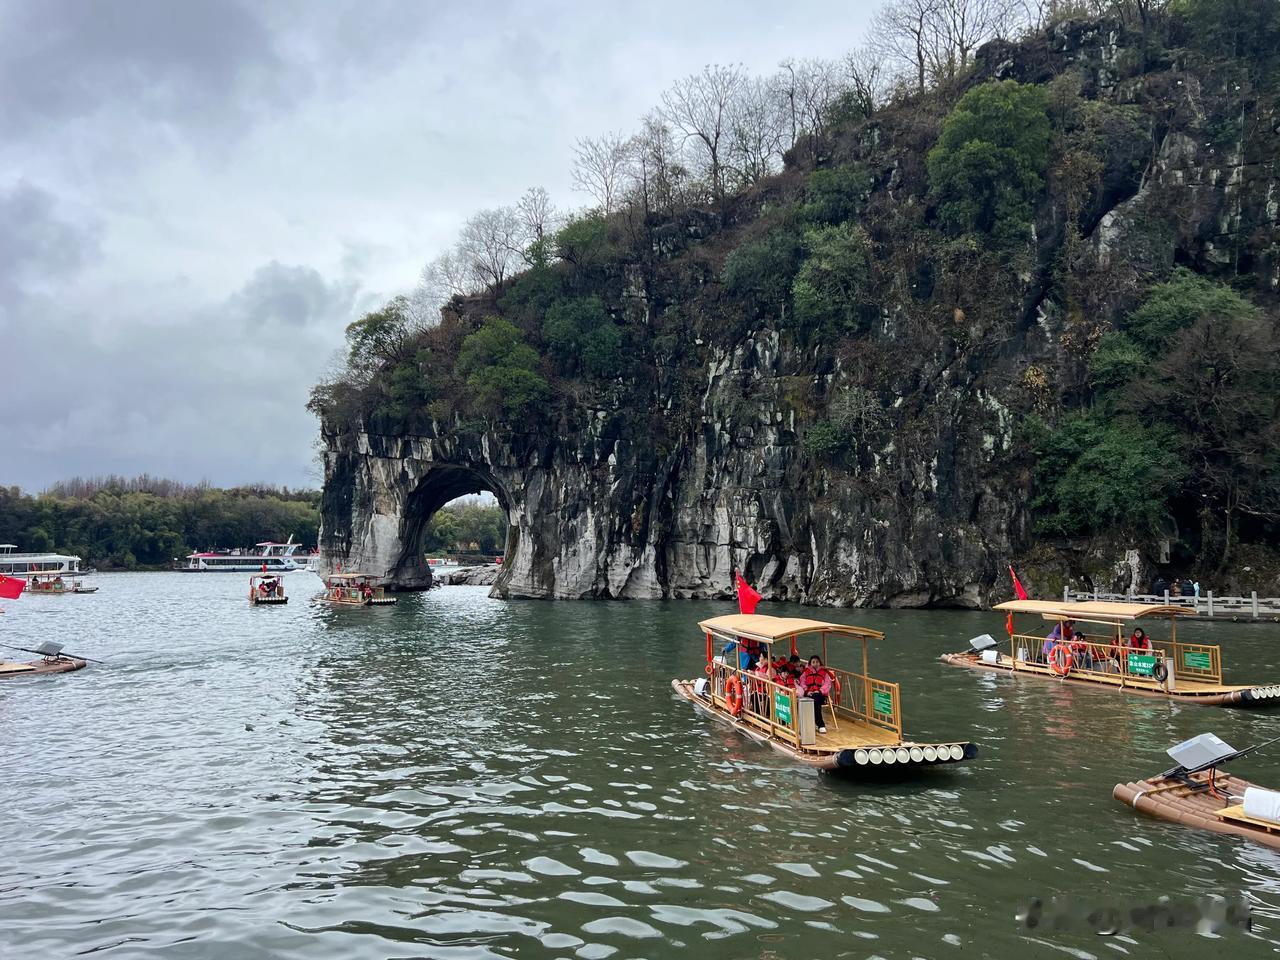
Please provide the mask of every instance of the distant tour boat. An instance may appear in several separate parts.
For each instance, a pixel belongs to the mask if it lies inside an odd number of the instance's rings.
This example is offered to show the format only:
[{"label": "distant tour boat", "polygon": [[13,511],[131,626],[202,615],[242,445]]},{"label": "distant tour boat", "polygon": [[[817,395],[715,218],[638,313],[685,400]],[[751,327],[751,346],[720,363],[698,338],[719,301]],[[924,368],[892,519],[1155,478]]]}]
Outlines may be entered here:
[{"label": "distant tour boat", "polygon": [[[953,665],[1074,684],[1090,685],[1099,690],[1205,705],[1253,708],[1280,708],[1280,685],[1234,685],[1222,683],[1222,655],[1219,646],[1178,641],[1177,618],[1196,615],[1184,606],[1103,601],[1071,603],[1027,599],[1005,602],[993,608],[1008,613],[1009,646],[1004,652],[989,634],[970,640],[970,651],[945,654],[940,659]],[[1151,638],[1137,626],[1127,638],[1125,624],[1149,618],[1168,618],[1168,639]],[[1041,626],[1029,632],[1016,632],[1012,619],[1015,614],[1031,614]],[[1049,624],[1055,625],[1047,635],[1043,632]]]},{"label": "distant tour boat", "polygon": [[259,574],[250,578],[250,582],[248,598],[251,605],[282,605],[288,602],[283,583],[279,577],[273,574],[263,575]]},{"label": "distant tour boat", "polygon": [[48,553],[17,552],[17,546],[13,544],[0,544],[0,575],[6,575],[20,577],[38,573],[72,575],[81,573],[81,558],[77,556]]},{"label": "distant tour boat", "polygon": [[317,600],[340,605],[369,606],[395,605],[398,598],[387,596],[383,587],[375,584],[376,577],[360,573],[337,573],[325,578],[325,591]]},{"label": "distant tour boat", "polygon": [[286,543],[268,541],[256,544],[257,551],[201,552],[188,555],[186,563],[177,565],[176,569],[186,572],[287,572],[302,568],[294,556],[302,545],[293,543],[292,536]]},{"label": "distant tour boat", "polygon": [[[896,767],[911,769],[967,760],[977,755],[977,747],[969,742],[925,744],[903,739],[898,685],[874,678],[867,673],[867,642],[884,638],[882,633],[866,628],[802,619],[740,614],[716,617],[699,623],[707,644],[706,678],[671,681],[675,691],[707,714],[808,767],[866,774]],[[828,637],[862,641],[862,673],[825,666],[831,678],[831,694],[825,710],[815,714],[815,700],[802,695],[794,686],[761,677],[754,671],[741,668],[741,653],[763,651],[774,664],[774,644],[786,643],[788,654],[796,654],[796,638],[803,636],[820,637],[822,662],[826,666]],[[712,656],[716,644],[729,644],[729,655]]]}]

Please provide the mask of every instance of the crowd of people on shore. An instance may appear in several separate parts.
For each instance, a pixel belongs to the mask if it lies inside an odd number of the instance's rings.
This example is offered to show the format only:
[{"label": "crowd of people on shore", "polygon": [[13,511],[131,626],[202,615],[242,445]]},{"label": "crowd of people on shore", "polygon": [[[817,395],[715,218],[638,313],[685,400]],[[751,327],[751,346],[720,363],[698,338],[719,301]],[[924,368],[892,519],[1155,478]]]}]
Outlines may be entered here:
[{"label": "crowd of people on shore", "polygon": [[1193,581],[1185,577],[1179,578],[1175,576],[1168,580],[1162,575],[1157,575],[1151,586],[1151,594],[1157,596],[1162,596],[1167,592],[1170,598],[1193,597],[1198,600],[1201,592],[1201,586],[1198,580]]}]

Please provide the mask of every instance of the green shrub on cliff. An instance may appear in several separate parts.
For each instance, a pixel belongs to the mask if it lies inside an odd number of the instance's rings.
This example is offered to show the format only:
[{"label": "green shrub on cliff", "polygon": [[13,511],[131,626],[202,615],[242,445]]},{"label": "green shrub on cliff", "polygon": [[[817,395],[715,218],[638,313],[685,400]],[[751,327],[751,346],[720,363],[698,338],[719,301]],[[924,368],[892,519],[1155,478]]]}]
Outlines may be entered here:
[{"label": "green shrub on cliff", "polygon": [[617,255],[610,238],[608,219],[602,213],[593,211],[571,219],[555,236],[555,247],[558,257],[580,269],[592,269],[600,266]]},{"label": "green shrub on cliff", "polygon": [[1067,417],[1052,431],[1036,418],[1027,424],[1036,458],[1034,507],[1042,512],[1040,527],[1051,534],[1082,535],[1116,529],[1142,535],[1156,534],[1169,521],[1168,499],[1177,492],[1185,470],[1172,446],[1169,431],[1145,427],[1131,420],[1113,420],[1087,413]]},{"label": "green shrub on cliff", "polygon": [[1178,0],[1170,6],[1186,19],[1190,42],[1213,55],[1247,61],[1258,79],[1275,76],[1280,67],[1280,3],[1275,0]]},{"label": "green shrub on cliff", "polygon": [[969,232],[987,233],[1004,241],[1025,239],[1034,215],[1034,200],[1042,189],[1050,157],[1051,131],[1046,94],[1041,88],[1007,80],[977,86],[964,95],[947,117],[936,145],[926,155],[931,194],[938,205],[938,216],[945,230],[953,234]]},{"label": "green shrub on cliff", "polygon": [[801,211],[805,218],[816,223],[834,224],[849,219],[855,215],[871,189],[872,181],[869,173],[862,164],[848,163],[833,167],[818,169],[811,174],[806,185],[805,198]]},{"label": "green shrub on cliff", "polygon": [[1176,334],[1204,318],[1213,319],[1248,318],[1256,315],[1256,308],[1230,288],[1180,267],[1168,281],[1155,285],[1141,305],[1124,322],[1125,330],[1149,351],[1153,353],[1167,347]]},{"label": "green shrub on cliff", "polygon": [[519,330],[509,321],[496,317],[488,317],[481,327],[463,340],[457,362],[458,373],[466,378],[469,397],[478,412],[493,420],[511,422],[530,413],[535,406],[546,401],[549,394],[549,384],[538,372],[539,360],[537,353],[525,342]]},{"label": "green shrub on cliff", "polygon": [[794,309],[796,320],[804,327],[833,335],[858,333],[867,327],[870,272],[869,258],[870,243],[866,233],[858,226],[845,223],[816,229],[806,234],[805,243],[808,255],[793,283]]},{"label": "green shrub on cliff", "polygon": [[759,240],[745,242],[730,252],[725,261],[722,277],[727,291],[737,296],[752,299],[763,305],[784,305],[790,297],[793,280],[803,258],[804,250],[802,236],[792,227],[788,225],[774,229]]},{"label": "green shrub on cliff", "polygon": [[547,311],[542,330],[551,353],[566,374],[581,372],[591,377],[606,378],[616,376],[621,366],[622,334],[597,295],[578,299],[558,301]]}]

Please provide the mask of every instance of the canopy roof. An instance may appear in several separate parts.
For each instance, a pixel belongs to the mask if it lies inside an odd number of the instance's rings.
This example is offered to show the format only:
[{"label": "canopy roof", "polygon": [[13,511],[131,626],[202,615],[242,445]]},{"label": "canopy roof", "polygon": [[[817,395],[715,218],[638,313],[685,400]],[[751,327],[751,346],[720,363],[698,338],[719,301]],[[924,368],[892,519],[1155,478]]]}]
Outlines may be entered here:
[{"label": "canopy roof", "polygon": [[372,580],[377,578],[374,575],[355,572],[349,572],[347,573],[337,573],[331,574],[326,578],[329,580],[350,580],[363,579]]},{"label": "canopy roof", "polygon": [[730,637],[739,637],[756,640],[769,644],[803,634],[823,632],[863,639],[883,639],[883,633],[860,627],[799,618],[786,618],[761,615],[736,614],[717,617],[702,621],[698,624],[703,631]]},{"label": "canopy roof", "polygon": [[1196,616],[1196,611],[1180,605],[1147,604],[1112,601],[1091,601],[1071,603],[1041,600],[1014,600],[996,605],[993,609],[1019,613],[1037,613],[1050,620],[1066,619],[1111,622],[1119,622],[1151,616]]}]

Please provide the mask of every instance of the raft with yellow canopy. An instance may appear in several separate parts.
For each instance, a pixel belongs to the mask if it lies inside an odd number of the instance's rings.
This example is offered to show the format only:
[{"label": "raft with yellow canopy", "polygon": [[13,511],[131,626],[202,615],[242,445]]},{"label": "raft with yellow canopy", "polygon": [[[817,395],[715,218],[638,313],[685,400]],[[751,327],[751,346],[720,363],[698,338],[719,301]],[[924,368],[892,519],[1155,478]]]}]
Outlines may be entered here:
[{"label": "raft with yellow canopy", "polygon": [[397,597],[387,596],[383,586],[376,583],[376,578],[371,575],[356,572],[330,574],[325,580],[325,591],[318,599],[322,602],[326,602],[338,605],[363,606],[380,606],[397,604]]},{"label": "raft with yellow canopy", "polygon": [[[860,772],[950,764],[977,756],[976,746],[966,741],[926,744],[904,739],[899,686],[868,675],[868,643],[885,637],[881,632],[861,627],[797,618],[739,614],[716,617],[700,622],[707,649],[706,677],[672,681],[673,690],[703,712],[802,764],[819,769]],[[792,686],[764,678],[740,667],[739,651],[758,647],[774,661],[775,648],[796,655],[798,639],[810,640],[833,679],[830,699],[822,717],[815,717],[813,700],[803,696]],[[861,672],[829,666],[827,653],[830,639],[861,641]],[[730,656],[715,656],[716,645],[733,646]],[[827,732],[817,732],[825,724]]]},{"label": "raft with yellow canopy", "polygon": [[[1280,685],[1232,685],[1223,683],[1222,654],[1217,645],[1181,642],[1177,635],[1177,619],[1196,615],[1194,611],[1182,606],[1105,601],[1073,603],[1039,600],[1014,600],[996,605],[994,609],[1007,612],[1008,652],[988,635],[973,639],[970,651],[944,654],[940,659],[949,664],[1019,676],[1086,685],[1115,692],[1207,705],[1257,708],[1280,706]],[[1168,638],[1146,638],[1147,647],[1132,647],[1128,625],[1141,620],[1144,636],[1146,623],[1167,620]],[[1022,631],[1015,626],[1015,615],[1028,615],[1044,634],[1024,622]]]}]

